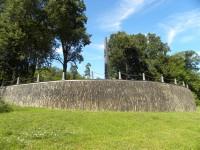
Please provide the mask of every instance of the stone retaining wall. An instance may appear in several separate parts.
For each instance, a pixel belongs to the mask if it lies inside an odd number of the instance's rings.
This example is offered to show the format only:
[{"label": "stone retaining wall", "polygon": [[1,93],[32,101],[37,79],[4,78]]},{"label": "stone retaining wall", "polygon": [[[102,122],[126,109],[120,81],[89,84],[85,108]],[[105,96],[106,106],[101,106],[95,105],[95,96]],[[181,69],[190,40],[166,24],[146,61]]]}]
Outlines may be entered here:
[{"label": "stone retaining wall", "polygon": [[196,109],[192,93],[189,89],[179,86],[168,84],[155,82],[143,81],[135,81],[113,80],[82,80],[80,81],[63,81],[49,82],[29,84],[10,86],[6,87],[0,89],[0,94],[3,98],[7,102],[22,106],[44,107],[55,108],[74,109],[89,110],[99,110],[122,111],[195,111]]}]

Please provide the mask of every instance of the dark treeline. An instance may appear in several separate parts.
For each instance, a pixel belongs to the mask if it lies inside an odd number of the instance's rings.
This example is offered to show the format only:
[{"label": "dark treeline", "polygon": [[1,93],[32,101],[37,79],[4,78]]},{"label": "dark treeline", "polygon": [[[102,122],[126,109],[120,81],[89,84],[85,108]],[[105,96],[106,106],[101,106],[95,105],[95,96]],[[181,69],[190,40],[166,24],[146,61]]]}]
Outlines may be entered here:
[{"label": "dark treeline", "polygon": [[109,74],[111,78],[117,78],[119,70],[122,74],[122,79],[141,79],[141,74],[144,73],[147,75],[148,80],[159,81],[162,74],[164,77],[166,82],[170,83],[174,82],[174,77],[179,81],[185,81],[189,86],[191,90],[195,93],[196,97],[200,100],[200,57],[195,51],[191,50],[184,51],[171,55],[169,54],[170,50],[167,44],[162,42],[159,36],[150,33],[146,36],[142,34],[129,35],[124,32],[120,32],[111,35],[108,45],[109,49]]},{"label": "dark treeline", "polygon": [[[0,0],[0,80],[1,84],[5,81],[11,81],[11,84],[16,82],[17,77],[19,77],[23,80],[33,78],[36,70],[37,69],[45,67],[49,67],[54,59],[58,60],[63,66],[63,70],[66,74],[67,69],[67,64],[71,62],[74,66],[84,60],[81,53],[84,46],[90,43],[90,35],[87,34],[85,26],[87,22],[87,18],[85,15],[86,8],[83,0],[66,0],[62,1],[48,0]],[[62,45],[63,53],[63,58],[57,53],[55,49]],[[57,44],[61,42],[61,45]],[[67,75],[64,77],[67,78]]]}]

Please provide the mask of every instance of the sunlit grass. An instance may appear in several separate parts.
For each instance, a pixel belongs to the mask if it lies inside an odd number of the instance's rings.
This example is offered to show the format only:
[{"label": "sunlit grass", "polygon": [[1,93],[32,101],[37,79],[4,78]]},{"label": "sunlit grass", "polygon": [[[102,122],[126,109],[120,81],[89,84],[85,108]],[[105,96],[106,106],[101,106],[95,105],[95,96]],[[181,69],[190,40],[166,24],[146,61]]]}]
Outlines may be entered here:
[{"label": "sunlit grass", "polygon": [[73,149],[109,149],[107,150],[114,149],[153,149],[151,150],[160,149],[200,149],[200,114],[199,107],[197,112],[191,113],[144,113],[122,112],[92,112],[74,111],[56,110],[32,108],[14,108],[14,112],[0,114],[0,149],[6,150],[19,149],[25,149],[29,150],[34,149],[50,149],[54,150]]}]

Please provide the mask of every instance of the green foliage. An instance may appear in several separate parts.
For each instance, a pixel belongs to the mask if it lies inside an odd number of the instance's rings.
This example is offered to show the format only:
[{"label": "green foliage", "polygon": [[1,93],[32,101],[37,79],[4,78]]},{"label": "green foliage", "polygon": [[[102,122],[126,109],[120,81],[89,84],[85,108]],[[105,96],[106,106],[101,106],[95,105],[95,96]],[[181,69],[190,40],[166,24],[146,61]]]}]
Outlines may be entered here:
[{"label": "green foliage", "polygon": [[40,76],[40,80],[41,82],[46,81],[54,81],[61,80],[62,78],[62,70],[56,67],[52,67],[48,68],[40,68],[35,74],[35,78],[37,78],[38,72]]},{"label": "green foliage", "polygon": [[87,18],[85,15],[86,6],[82,0],[69,0],[65,1],[45,0],[1,0],[0,3],[0,84],[5,83],[5,81],[12,81],[11,84],[15,83],[18,76],[25,79],[33,78],[36,70],[36,67],[41,68],[45,67],[49,67],[53,59],[59,58],[55,51],[56,47],[58,47],[57,40],[59,40],[63,48],[63,52],[64,60],[59,59],[63,66],[64,73],[67,71],[67,63],[72,61],[75,65],[78,61],[80,63],[83,59],[81,53],[84,46],[90,43],[90,35],[87,34],[85,25],[87,22]]},{"label": "green foliage", "polygon": [[89,78],[91,77],[91,72],[90,67],[91,69],[91,64],[89,63],[87,63],[85,67],[85,71],[84,72],[86,77]]},{"label": "green foliage", "polygon": [[[34,76],[35,76],[35,82],[38,74],[39,72],[40,78],[40,82],[53,81],[57,81],[62,79],[63,70],[59,68],[55,67],[51,67],[47,68],[41,68],[37,71],[36,72]],[[77,67],[75,68],[71,68],[69,72],[67,74],[67,79],[70,80],[75,80],[86,79],[78,73]],[[29,82],[34,82],[32,81],[31,81]]]},{"label": "green foliage", "polygon": [[[177,76],[176,76],[179,80],[186,81],[190,88],[195,94],[197,96],[196,100],[197,98],[200,102],[200,73],[198,72],[200,68],[199,67],[200,61],[200,57],[196,52],[189,50],[190,51],[186,51],[178,53],[170,57],[176,57],[177,59],[178,60],[173,62],[176,64],[176,68]],[[171,66],[168,64],[167,64],[169,69]],[[177,63],[178,61],[179,63],[179,64]],[[167,69],[166,71],[168,71]]]},{"label": "green foliage", "polygon": [[194,93],[193,93],[195,100],[196,106],[200,106],[200,100],[196,94]]},{"label": "green foliage", "polygon": [[44,65],[48,65],[51,61],[54,54],[54,48],[53,50],[54,42],[54,37],[50,30],[48,25],[46,13],[42,7],[44,2],[41,0],[4,0],[5,4],[1,13],[0,14],[0,72],[0,76],[1,80],[12,80],[14,83],[16,79],[19,76],[23,78],[28,78],[33,77],[35,71],[36,65],[40,66]]},{"label": "green foliage", "polygon": [[3,113],[12,111],[12,108],[1,99],[0,100],[0,113]]},{"label": "green foliage", "polygon": [[[192,91],[196,94],[198,99],[200,100],[200,73],[198,72],[200,68],[200,56],[196,52],[191,50],[185,51],[172,55],[167,54],[170,50],[166,43],[163,43],[159,37],[154,34],[147,34],[147,36],[140,34],[133,35],[129,35],[124,32],[120,32],[111,35],[108,45],[109,49],[109,73],[111,78],[117,78],[118,74],[118,71],[121,71],[123,79],[131,79],[134,78],[129,75],[135,76],[134,79],[141,79],[141,74],[145,72],[147,80],[159,81],[162,74],[165,78],[165,82],[169,83],[173,83],[175,77],[179,81],[185,81],[189,86]],[[151,76],[152,78],[148,77]]]},{"label": "green foliage", "polygon": [[75,65],[71,64],[71,66],[70,71],[72,75],[72,79],[76,79],[76,77],[78,74],[78,69],[77,71],[78,67]]},{"label": "green foliage", "polygon": [[200,147],[199,137],[200,125],[200,112],[186,113],[152,113],[150,112],[146,113],[140,112],[136,113],[132,112],[95,112],[73,111],[31,108],[17,108],[14,112],[2,114],[0,114],[0,149],[6,150],[19,149],[48,149],[52,150],[57,149],[61,150],[66,149],[107,149],[112,150],[143,149],[158,150],[162,149],[169,150],[186,150],[191,149],[198,150]]},{"label": "green foliage", "polygon": [[[160,37],[159,37],[154,34],[150,34],[150,33],[146,36],[141,34],[133,35],[129,35],[124,32],[119,32],[111,35],[108,45],[109,49],[109,58],[110,62],[109,65],[110,69],[110,73],[109,73],[112,78],[116,78],[118,70],[125,74],[138,75],[139,75],[144,72],[149,75],[153,75],[154,77],[158,77],[163,73],[162,70],[162,65],[165,60],[164,57],[165,59],[166,54],[169,50],[168,46],[160,40]],[[130,78],[126,75],[122,74],[122,78]]]},{"label": "green foliage", "polygon": [[67,80],[85,80],[85,77],[81,75],[78,73],[74,75],[74,73],[70,72],[68,72],[67,75]]},{"label": "green foliage", "polygon": [[64,59],[62,61],[60,60],[63,65],[63,72],[65,72],[66,74],[67,68],[67,63],[71,62],[74,63],[79,62],[79,63],[83,61],[83,58],[81,52],[82,52],[82,48],[90,43],[90,35],[86,32],[86,28],[85,26],[87,22],[87,17],[85,16],[85,12],[86,8],[83,0],[67,0],[62,1],[48,0],[47,6],[45,7],[46,13],[47,11],[49,21],[51,25],[52,29],[55,34],[56,38],[60,41],[63,49],[63,57]]}]

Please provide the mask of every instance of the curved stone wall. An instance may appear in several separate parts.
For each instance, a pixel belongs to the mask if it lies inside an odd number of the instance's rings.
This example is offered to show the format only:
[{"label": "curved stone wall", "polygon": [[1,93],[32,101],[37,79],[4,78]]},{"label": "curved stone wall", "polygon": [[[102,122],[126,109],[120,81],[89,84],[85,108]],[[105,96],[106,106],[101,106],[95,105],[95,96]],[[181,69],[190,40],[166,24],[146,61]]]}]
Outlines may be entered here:
[{"label": "curved stone wall", "polygon": [[192,93],[189,89],[179,86],[168,84],[155,82],[143,81],[135,81],[113,80],[83,80],[79,81],[63,81],[49,82],[29,84],[10,86],[1,89],[0,94],[4,100],[11,103],[23,106],[43,107],[56,108],[77,109],[86,110],[100,110],[123,111],[195,111],[196,109]]}]

